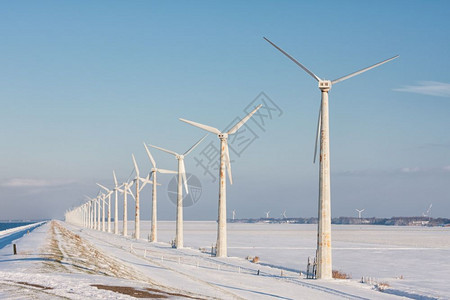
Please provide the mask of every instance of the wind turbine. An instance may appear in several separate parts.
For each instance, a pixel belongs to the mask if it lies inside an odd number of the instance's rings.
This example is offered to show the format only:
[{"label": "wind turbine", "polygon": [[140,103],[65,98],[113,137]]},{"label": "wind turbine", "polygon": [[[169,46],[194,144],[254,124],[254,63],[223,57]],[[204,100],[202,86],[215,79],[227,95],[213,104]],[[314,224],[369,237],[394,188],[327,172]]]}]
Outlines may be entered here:
[{"label": "wind turbine", "polygon": [[87,197],[89,196],[85,195],[85,198],[89,200],[88,201],[90,209],[90,224],[89,228],[92,229],[96,229],[96,207],[95,198]]},{"label": "wind turbine", "polygon": [[286,210],[285,210],[281,213],[281,217],[284,219],[288,218],[287,217],[286,214]]},{"label": "wind turbine", "polygon": [[431,212],[432,204],[430,204],[430,205],[426,212],[423,212],[423,217],[429,217],[431,216]]},{"label": "wind turbine", "polygon": [[236,214],[236,210],[233,210],[232,213],[232,219],[234,222]]},{"label": "wind turbine", "polygon": [[216,257],[227,257],[227,237],[226,220],[227,222],[226,213],[226,174],[228,169],[228,176],[231,184],[232,184],[231,165],[228,146],[228,136],[237,132],[252,116],[256,111],[262,107],[261,103],[251,112],[245,117],[237,123],[227,132],[222,132],[216,128],[180,118],[180,120],[187,123],[217,135],[220,140],[220,149],[221,147],[220,158],[219,183],[219,193],[218,216],[218,231],[216,248],[217,246]]},{"label": "wind turbine", "polygon": [[316,75],[279,47],[264,37],[264,39],[290,59],[318,82],[318,86],[321,91],[321,100],[315,145],[314,156],[314,163],[316,158],[318,140],[320,139],[319,196],[318,228],[317,257],[317,279],[332,279],[332,274],[331,237],[331,215],[330,192],[330,175],[329,140],[329,120],[328,97],[328,93],[332,85],[353,77],[397,58],[398,55],[380,62],[373,65],[350,74],[331,81],[322,79]]},{"label": "wind turbine", "polygon": [[266,218],[269,218],[270,211],[266,211],[268,212],[265,212],[266,216]]},{"label": "wind turbine", "polygon": [[[148,178],[142,178],[139,176],[140,174],[138,166],[135,159],[134,154],[132,154],[132,158],[136,174],[136,176],[133,181],[134,181],[135,185],[135,195],[131,194],[133,197],[135,201],[135,239],[139,239],[140,237],[140,191],[144,188],[147,183],[150,183],[148,176],[146,177]],[[142,180],[142,186],[139,185]]]},{"label": "wind turbine", "polygon": [[118,227],[118,191],[120,191],[120,187],[118,184],[118,183],[115,172],[113,169],[113,175],[114,183],[115,185],[113,190],[115,194],[115,198],[114,213],[114,234],[119,234]]},{"label": "wind turbine", "polygon": [[[109,234],[111,231],[111,195],[113,192],[113,190],[110,190],[104,186],[98,183],[96,184],[107,192],[107,194],[103,197],[106,198],[106,197],[108,198],[108,202],[107,223],[107,230]],[[103,203],[103,209],[105,204],[106,203]]]},{"label": "wind turbine", "polygon": [[130,194],[134,197],[132,192],[131,191],[130,187],[133,185],[133,181],[129,181],[131,182],[125,182],[122,184],[123,188],[124,189],[120,189],[120,187],[117,188],[118,191],[123,193],[124,197],[123,198],[123,229],[122,233],[126,238],[127,234],[127,230],[128,228],[127,224],[128,220],[127,209],[128,211],[127,204],[127,195]]},{"label": "wind turbine", "polygon": [[98,206],[97,209],[97,230],[100,231],[101,229],[101,203],[100,198],[101,196],[100,195],[96,197],[97,205]]},{"label": "wind turbine", "polygon": [[188,189],[185,169],[184,158],[205,139],[207,135],[202,138],[188,150],[183,154],[181,155],[173,151],[169,150],[159,147],[151,145],[150,146],[170,154],[174,155],[178,162],[178,177],[177,198],[176,229],[175,248],[183,248],[184,244],[183,237],[183,206],[182,199],[183,201],[182,190],[182,183],[183,183],[187,194],[188,193]]},{"label": "wind turbine", "polygon": [[151,161],[153,168],[151,169],[151,173],[150,177],[153,176],[152,200],[152,222],[150,238],[150,242],[157,242],[157,174],[158,172],[164,174],[176,174],[177,172],[175,171],[158,168],[157,169],[156,163],[148,148],[146,144],[144,142],[144,146],[150,161]]},{"label": "wind turbine", "polygon": [[360,210],[356,209],[355,209],[358,213],[358,218],[361,219],[362,212],[366,209],[364,209]]}]

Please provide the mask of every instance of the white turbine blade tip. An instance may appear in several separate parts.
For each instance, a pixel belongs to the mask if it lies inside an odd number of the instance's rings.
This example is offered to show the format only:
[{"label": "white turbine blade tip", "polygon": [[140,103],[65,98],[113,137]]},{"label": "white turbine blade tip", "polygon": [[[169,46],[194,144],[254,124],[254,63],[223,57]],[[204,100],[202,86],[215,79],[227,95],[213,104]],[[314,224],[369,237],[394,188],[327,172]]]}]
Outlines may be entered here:
[{"label": "white turbine blade tip", "polygon": [[149,145],[154,148],[173,155],[176,156],[178,156],[178,153],[175,152],[170,150],[164,149],[164,148],[152,145]]},{"label": "white turbine blade tip", "polygon": [[221,131],[213,127],[206,125],[191,121],[185,119],[179,118],[179,120],[189,124],[193,126],[197,127],[210,132],[218,135],[219,133],[220,135]]},{"label": "white turbine blade tip", "polygon": [[203,137],[195,144],[187,151],[184,154],[184,156],[186,156],[196,148],[208,135],[207,133],[204,137]]},{"label": "white turbine blade tip", "polygon": [[321,79],[307,68],[286,52],[282,49],[276,45],[268,39],[264,37],[262,37],[274,47],[281,52],[286,56],[292,61],[300,67],[312,77],[318,81],[321,81]]},{"label": "white turbine blade tip", "polygon": [[146,152],[154,168],[156,168],[156,164],[154,159],[149,150],[146,144],[144,142],[144,146],[146,150]]},{"label": "white turbine blade tip", "polygon": [[254,113],[262,107],[262,104],[259,104],[255,109],[242,119],[230,129],[227,133],[229,134],[233,134],[238,131],[240,127],[241,127],[251,118]]},{"label": "white turbine blade tip", "polygon": [[332,85],[333,84],[340,82],[358,75],[374,68],[386,63],[399,57],[399,55],[397,55],[395,56],[390,58],[375,64],[368,67],[344,76],[332,81]]}]

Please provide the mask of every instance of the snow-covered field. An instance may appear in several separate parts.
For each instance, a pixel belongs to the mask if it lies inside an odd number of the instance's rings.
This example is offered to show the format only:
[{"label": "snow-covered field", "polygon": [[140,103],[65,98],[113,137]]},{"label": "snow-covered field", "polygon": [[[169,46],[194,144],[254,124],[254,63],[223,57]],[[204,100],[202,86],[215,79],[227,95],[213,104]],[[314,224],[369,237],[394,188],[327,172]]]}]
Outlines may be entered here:
[{"label": "snow-covered field", "polygon": [[[352,279],[324,281],[306,279],[299,273],[305,271],[308,256],[314,256],[316,239],[316,227],[312,225],[274,224],[228,224],[228,234],[229,258],[219,259],[197,250],[203,248],[209,251],[216,238],[216,222],[185,222],[185,249],[172,249],[169,245],[175,234],[175,222],[159,222],[159,243],[148,243],[145,239],[149,233],[150,223],[143,221],[141,232],[142,239],[138,241],[120,236],[72,226],[62,222],[49,222],[27,233],[29,229],[19,229],[15,232],[1,235],[0,242],[25,230],[23,237],[3,243],[0,247],[0,298],[16,299],[67,298],[73,299],[102,298],[130,299],[130,295],[146,297],[175,298],[260,299],[398,299],[402,297],[417,299],[450,299],[450,228],[359,226],[333,226],[333,268],[351,275]],[[378,282],[390,285],[383,293],[373,287]],[[247,256],[260,256],[260,264],[248,262]],[[11,242],[17,243],[18,255],[12,255]],[[359,282],[362,276],[370,278],[372,284]],[[128,222],[129,232],[134,232],[134,223]]]}]

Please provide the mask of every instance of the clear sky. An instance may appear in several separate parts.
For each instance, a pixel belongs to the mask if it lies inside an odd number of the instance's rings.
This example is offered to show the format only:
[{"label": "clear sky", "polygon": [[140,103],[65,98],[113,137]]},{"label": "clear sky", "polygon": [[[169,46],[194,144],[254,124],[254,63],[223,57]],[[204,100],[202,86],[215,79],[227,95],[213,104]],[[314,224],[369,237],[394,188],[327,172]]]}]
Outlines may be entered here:
[{"label": "clear sky", "polygon": [[[356,208],[365,209],[363,216],[391,217],[420,215],[433,203],[432,216],[450,217],[450,55],[450,1],[444,1],[204,1],[7,1],[0,4],[0,219],[62,218],[65,210],[84,202],[84,195],[95,196],[98,191],[97,182],[112,187],[112,169],[116,170],[119,181],[125,181],[132,170],[131,152],[136,155],[142,174],[151,169],[142,141],[180,152],[186,150],[205,133],[179,121],[181,117],[223,129],[244,112],[263,91],[271,100],[264,100],[275,108],[270,118],[252,120],[248,124],[253,138],[242,140],[231,153],[234,184],[227,189],[229,216],[234,208],[238,217],[262,217],[268,210],[276,218],[286,209],[286,216],[317,216],[318,166],[312,163],[320,93],[314,80],[264,40],[265,35],[322,78],[334,79],[398,54],[400,58],[361,75],[335,85],[330,92],[332,216],[357,216]],[[184,210],[187,220],[214,220],[217,216],[218,184],[197,165],[208,145],[218,146],[219,140],[211,134],[186,160],[187,170],[198,177],[202,185],[202,196],[196,204]],[[159,217],[173,221],[176,209],[167,196],[168,177],[160,176],[162,185],[159,189]],[[164,153],[151,150],[160,167],[176,169],[176,160]],[[150,188],[143,190],[143,219],[150,219]]]}]

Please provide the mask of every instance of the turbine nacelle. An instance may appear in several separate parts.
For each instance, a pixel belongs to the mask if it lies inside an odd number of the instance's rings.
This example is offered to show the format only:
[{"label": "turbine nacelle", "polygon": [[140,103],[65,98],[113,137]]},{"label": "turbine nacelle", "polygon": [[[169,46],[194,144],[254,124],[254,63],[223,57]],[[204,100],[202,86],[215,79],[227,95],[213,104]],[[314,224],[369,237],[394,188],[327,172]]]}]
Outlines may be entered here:
[{"label": "turbine nacelle", "polygon": [[217,135],[219,139],[227,139],[228,137],[228,133],[221,133]]},{"label": "turbine nacelle", "polygon": [[330,90],[332,86],[332,82],[329,80],[320,80],[318,84],[319,89],[323,91],[328,91]]}]

